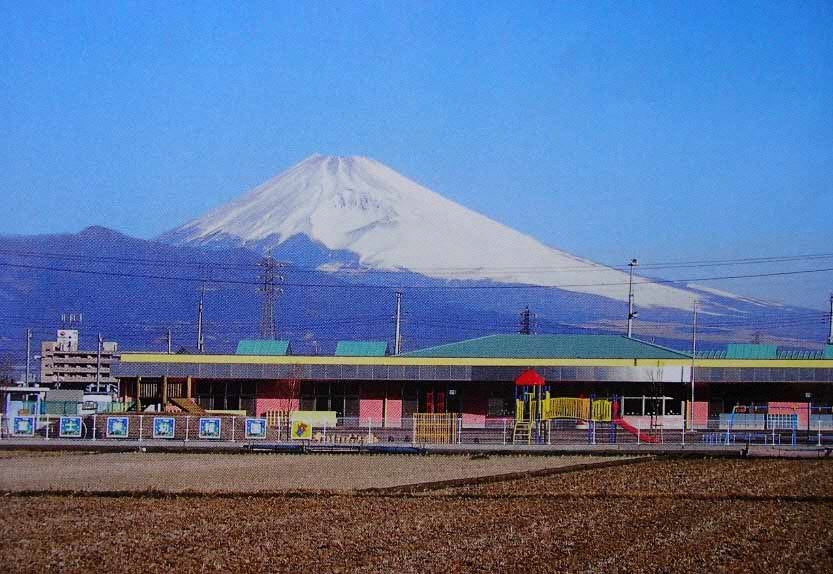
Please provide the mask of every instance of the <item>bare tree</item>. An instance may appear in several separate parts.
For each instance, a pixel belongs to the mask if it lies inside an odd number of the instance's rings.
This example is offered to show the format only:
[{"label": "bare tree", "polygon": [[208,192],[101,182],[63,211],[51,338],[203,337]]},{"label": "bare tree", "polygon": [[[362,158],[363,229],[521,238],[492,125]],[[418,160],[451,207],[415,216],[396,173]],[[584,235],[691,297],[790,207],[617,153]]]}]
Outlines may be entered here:
[{"label": "bare tree", "polygon": [[648,378],[650,382],[650,390],[652,409],[650,421],[650,425],[652,429],[660,426],[660,416],[662,416],[664,400],[663,367],[658,363],[656,367],[650,369],[648,373]]},{"label": "bare tree", "polygon": [[289,377],[280,381],[279,393],[277,403],[279,437],[282,430],[288,438],[291,428],[291,416],[293,412],[299,410],[301,379],[302,370],[300,365],[292,365],[290,372]]}]

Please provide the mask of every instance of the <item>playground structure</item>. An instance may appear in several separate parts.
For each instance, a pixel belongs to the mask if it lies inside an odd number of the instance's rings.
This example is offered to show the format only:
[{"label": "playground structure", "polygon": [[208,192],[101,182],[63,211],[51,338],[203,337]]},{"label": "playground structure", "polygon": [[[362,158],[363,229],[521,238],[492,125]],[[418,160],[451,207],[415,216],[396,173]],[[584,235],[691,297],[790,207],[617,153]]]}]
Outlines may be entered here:
[{"label": "playground structure", "polygon": [[586,428],[588,432],[588,443],[595,444],[601,430],[601,436],[606,436],[609,443],[616,443],[616,429],[619,428],[636,437],[638,442],[651,443],[662,443],[662,424],[660,416],[651,416],[649,429],[641,429],[627,422],[620,413],[619,400],[616,396],[611,399],[560,397],[552,397],[548,386],[542,377],[532,370],[527,370],[520,374],[515,381],[516,397],[516,408],[512,440],[513,444],[542,444],[550,442],[552,429],[562,421],[577,428]]}]

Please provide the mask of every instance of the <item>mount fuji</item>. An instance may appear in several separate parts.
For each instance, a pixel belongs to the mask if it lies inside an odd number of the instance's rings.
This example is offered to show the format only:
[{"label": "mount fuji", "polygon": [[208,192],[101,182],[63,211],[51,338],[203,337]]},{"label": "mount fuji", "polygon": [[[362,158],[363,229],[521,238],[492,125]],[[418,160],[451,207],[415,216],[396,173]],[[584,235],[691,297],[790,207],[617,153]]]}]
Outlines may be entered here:
[{"label": "mount fuji", "polygon": [[[628,274],[561,251],[449,200],[369,158],[326,156],[315,154],[225,205],[160,236],[158,240],[175,245],[199,246],[219,248],[243,247],[262,252],[295,253],[315,251],[320,270],[339,271],[346,267],[390,271],[408,271],[436,279],[471,280],[553,287],[566,291],[595,295],[622,302],[628,299]],[[640,306],[690,310],[694,298],[712,302],[715,310],[734,298],[761,306],[766,303],[721,292],[718,298],[712,291],[692,285],[676,288],[634,277]]]},{"label": "mount fuji", "polygon": [[[200,286],[206,287],[204,328],[207,348],[212,352],[231,352],[240,339],[258,336],[261,299],[258,276],[263,252],[288,263],[278,304],[278,331],[300,353],[331,353],[340,339],[392,340],[395,290],[403,292],[402,335],[407,350],[474,337],[518,331],[518,312],[530,309],[533,333],[624,333],[628,308],[628,274],[551,247],[436,194],[375,161],[358,157],[328,157],[315,155],[238,198],[153,240],[135,238],[95,225],[75,234],[0,236],[0,346],[22,356],[20,329],[34,327],[35,340],[50,340],[64,311],[83,312],[82,336],[89,342],[99,334],[118,341],[123,350],[163,349],[168,328],[177,347],[193,348]],[[691,299],[699,299],[698,346],[705,349],[766,338],[766,342],[794,348],[813,347],[827,335],[819,312],[757,300],[694,284],[665,285],[648,278],[633,277],[638,318],[634,326],[634,336],[684,350],[691,343]]]}]

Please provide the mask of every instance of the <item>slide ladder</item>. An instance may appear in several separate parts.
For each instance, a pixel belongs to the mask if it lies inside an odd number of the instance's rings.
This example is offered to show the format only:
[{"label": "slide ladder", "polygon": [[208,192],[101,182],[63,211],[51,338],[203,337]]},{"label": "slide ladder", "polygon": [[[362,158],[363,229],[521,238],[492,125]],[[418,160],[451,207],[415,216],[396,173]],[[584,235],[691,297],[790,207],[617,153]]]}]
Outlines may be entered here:
[{"label": "slide ladder", "polygon": [[531,444],[532,434],[532,423],[529,421],[518,421],[516,420],[513,431],[513,444]]}]

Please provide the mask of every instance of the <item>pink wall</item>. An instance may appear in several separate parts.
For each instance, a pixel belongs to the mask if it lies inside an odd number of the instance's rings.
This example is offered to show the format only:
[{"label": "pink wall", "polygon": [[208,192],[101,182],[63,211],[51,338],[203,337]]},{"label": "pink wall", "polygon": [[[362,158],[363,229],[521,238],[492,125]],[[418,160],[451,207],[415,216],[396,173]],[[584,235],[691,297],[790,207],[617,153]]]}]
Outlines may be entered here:
[{"label": "pink wall", "polygon": [[[706,427],[708,423],[708,419],[709,405],[708,401],[695,401],[693,411],[693,420],[695,428]],[[686,403],[689,405],[689,412],[691,403],[690,401]]]},{"label": "pink wall", "polygon": [[486,416],[488,408],[488,399],[486,389],[481,385],[474,384],[467,387],[462,397],[462,426],[469,428],[484,428],[486,423]]},{"label": "pink wall", "polygon": [[385,416],[386,422],[386,426],[393,427],[401,427],[402,409],[401,393],[397,389],[396,391],[390,390],[388,393],[388,397]]},{"label": "pink wall", "polygon": [[808,411],[809,404],[805,402],[768,402],[768,414],[798,414],[798,429],[806,429],[808,420]]},{"label": "pink wall", "polygon": [[383,410],[385,394],[385,383],[377,382],[373,382],[364,384],[360,386],[359,407],[359,414],[360,424],[367,424],[369,420],[377,424],[381,424],[383,417]]},{"label": "pink wall", "polygon": [[264,384],[259,389],[258,395],[255,401],[255,411],[257,416],[261,416],[268,411],[292,411],[299,410],[300,404],[300,386],[296,385],[294,393],[289,383],[276,381],[268,387]]},{"label": "pink wall", "polygon": [[257,398],[255,401],[255,408],[256,416],[262,416],[269,411],[279,411],[283,410],[292,411],[299,411],[300,403],[299,399],[261,398]]}]

